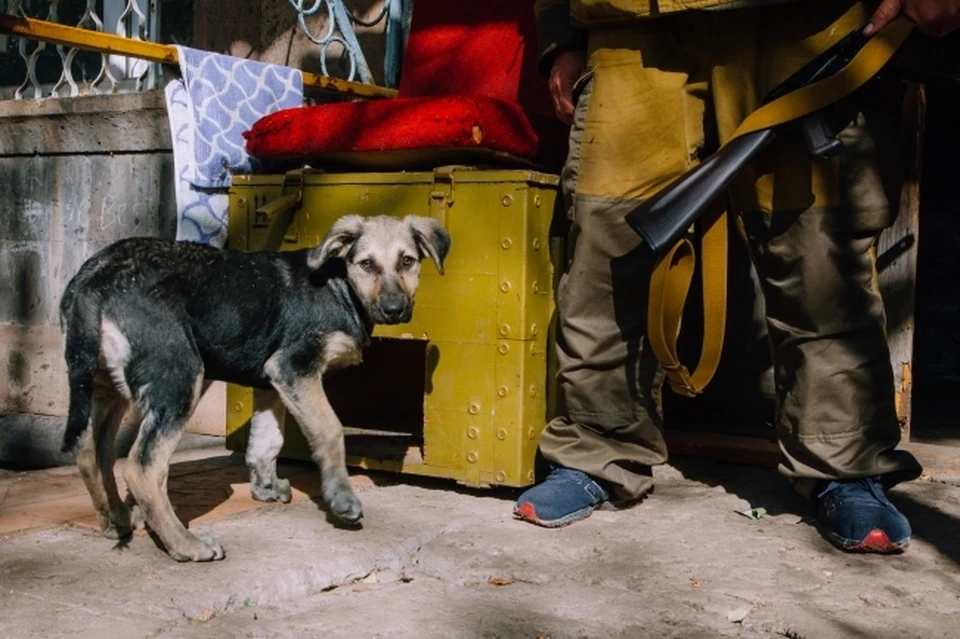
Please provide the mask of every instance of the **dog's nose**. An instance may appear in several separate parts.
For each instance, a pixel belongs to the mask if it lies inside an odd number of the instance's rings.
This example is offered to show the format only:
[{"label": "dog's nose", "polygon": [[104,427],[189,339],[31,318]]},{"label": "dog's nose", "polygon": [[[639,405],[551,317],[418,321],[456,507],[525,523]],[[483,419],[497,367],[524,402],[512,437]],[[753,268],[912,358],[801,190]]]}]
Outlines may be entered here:
[{"label": "dog's nose", "polygon": [[405,300],[402,298],[390,298],[383,300],[381,305],[381,309],[385,317],[390,320],[396,320],[402,317],[406,307]]}]

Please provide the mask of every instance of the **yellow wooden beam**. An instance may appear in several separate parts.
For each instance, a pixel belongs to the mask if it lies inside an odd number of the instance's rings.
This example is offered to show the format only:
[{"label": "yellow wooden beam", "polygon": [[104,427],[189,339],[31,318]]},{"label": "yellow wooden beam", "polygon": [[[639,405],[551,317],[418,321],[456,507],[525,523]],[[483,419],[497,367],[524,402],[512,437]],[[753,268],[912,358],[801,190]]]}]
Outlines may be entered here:
[{"label": "yellow wooden beam", "polygon": [[[178,65],[177,49],[172,46],[141,40],[29,18],[0,14],[0,33],[61,45],[89,50],[101,53],[123,55],[165,64]],[[353,95],[366,98],[396,98],[397,90],[305,72],[303,77],[304,87]]]}]

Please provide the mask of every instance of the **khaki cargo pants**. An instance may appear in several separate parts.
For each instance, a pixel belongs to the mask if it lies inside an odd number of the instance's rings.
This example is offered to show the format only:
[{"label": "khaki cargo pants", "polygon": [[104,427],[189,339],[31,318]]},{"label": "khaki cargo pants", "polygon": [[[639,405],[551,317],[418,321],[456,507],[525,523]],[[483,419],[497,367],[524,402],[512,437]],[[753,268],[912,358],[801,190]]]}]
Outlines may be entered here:
[{"label": "khaki cargo pants", "polygon": [[[638,27],[592,31],[589,38],[589,73],[582,79],[563,182],[570,220],[569,249],[572,257],[558,289],[558,338],[560,413],[544,430],[539,448],[547,461],[581,470],[612,484],[616,500],[636,500],[652,488],[651,467],[668,458],[657,405],[663,374],[645,342],[647,287],[652,264],[639,256],[639,237],[622,220],[632,206],[655,193],[730,135],[770,89],[869,16],[869,8],[841,0],[803,0],[766,7],[680,14],[650,21]],[[896,175],[882,175],[880,158],[899,160],[899,96],[895,82],[892,91],[874,87],[858,94],[858,106],[843,118],[845,151],[839,158],[813,163],[799,137],[784,134],[754,163],[752,171],[730,189],[731,211],[739,214],[765,299],[777,391],[776,433],[783,453],[779,470],[806,494],[816,479],[882,475],[892,483],[919,475],[919,463],[906,452],[894,450],[900,439],[882,302],[876,288],[872,247],[878,232],[892,221],[899,192]]]}]

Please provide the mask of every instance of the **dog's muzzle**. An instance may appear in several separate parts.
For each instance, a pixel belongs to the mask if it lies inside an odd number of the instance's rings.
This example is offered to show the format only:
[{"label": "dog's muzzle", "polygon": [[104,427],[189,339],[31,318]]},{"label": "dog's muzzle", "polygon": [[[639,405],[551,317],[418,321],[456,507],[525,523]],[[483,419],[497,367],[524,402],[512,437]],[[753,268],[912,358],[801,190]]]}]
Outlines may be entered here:
[{"label": "dog's muzzle", "polygon": [[378,323],[387,324],[395,324],[409,322],[412,316],[412,301],[402,294],[381,297],[377,305],[377,313],[380,317]]}]

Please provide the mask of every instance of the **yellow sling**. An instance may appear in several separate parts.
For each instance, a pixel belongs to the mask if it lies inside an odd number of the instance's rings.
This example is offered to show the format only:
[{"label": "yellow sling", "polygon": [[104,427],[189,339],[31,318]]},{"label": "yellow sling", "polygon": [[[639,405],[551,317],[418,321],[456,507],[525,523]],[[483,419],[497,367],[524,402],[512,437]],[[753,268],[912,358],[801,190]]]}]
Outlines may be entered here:
[{"label": "yellow sling", "polygon": [[[698,395],[712,379],[719,363],[723,344],[726,314],[728,222],[726,210],[706,212],[701,219],[702,237],[701,241],[704,318],[704,337],[699,361],[692,373],[679,360],[677,348],[682,316],[695,268],[696,256],[692,242],[685,238],[677,242],[656,264],[651,279],[648,313],[648,336],[652,350],[664,368],[668,382],[675,392],[690,397]],[[759,108],[744,120],[731,139],[798,119],[830,105],[862,86],[886,64],[913,29],[913,23],[901,16],[872,37],[848,64],[836,74],[784,95]]]}]

